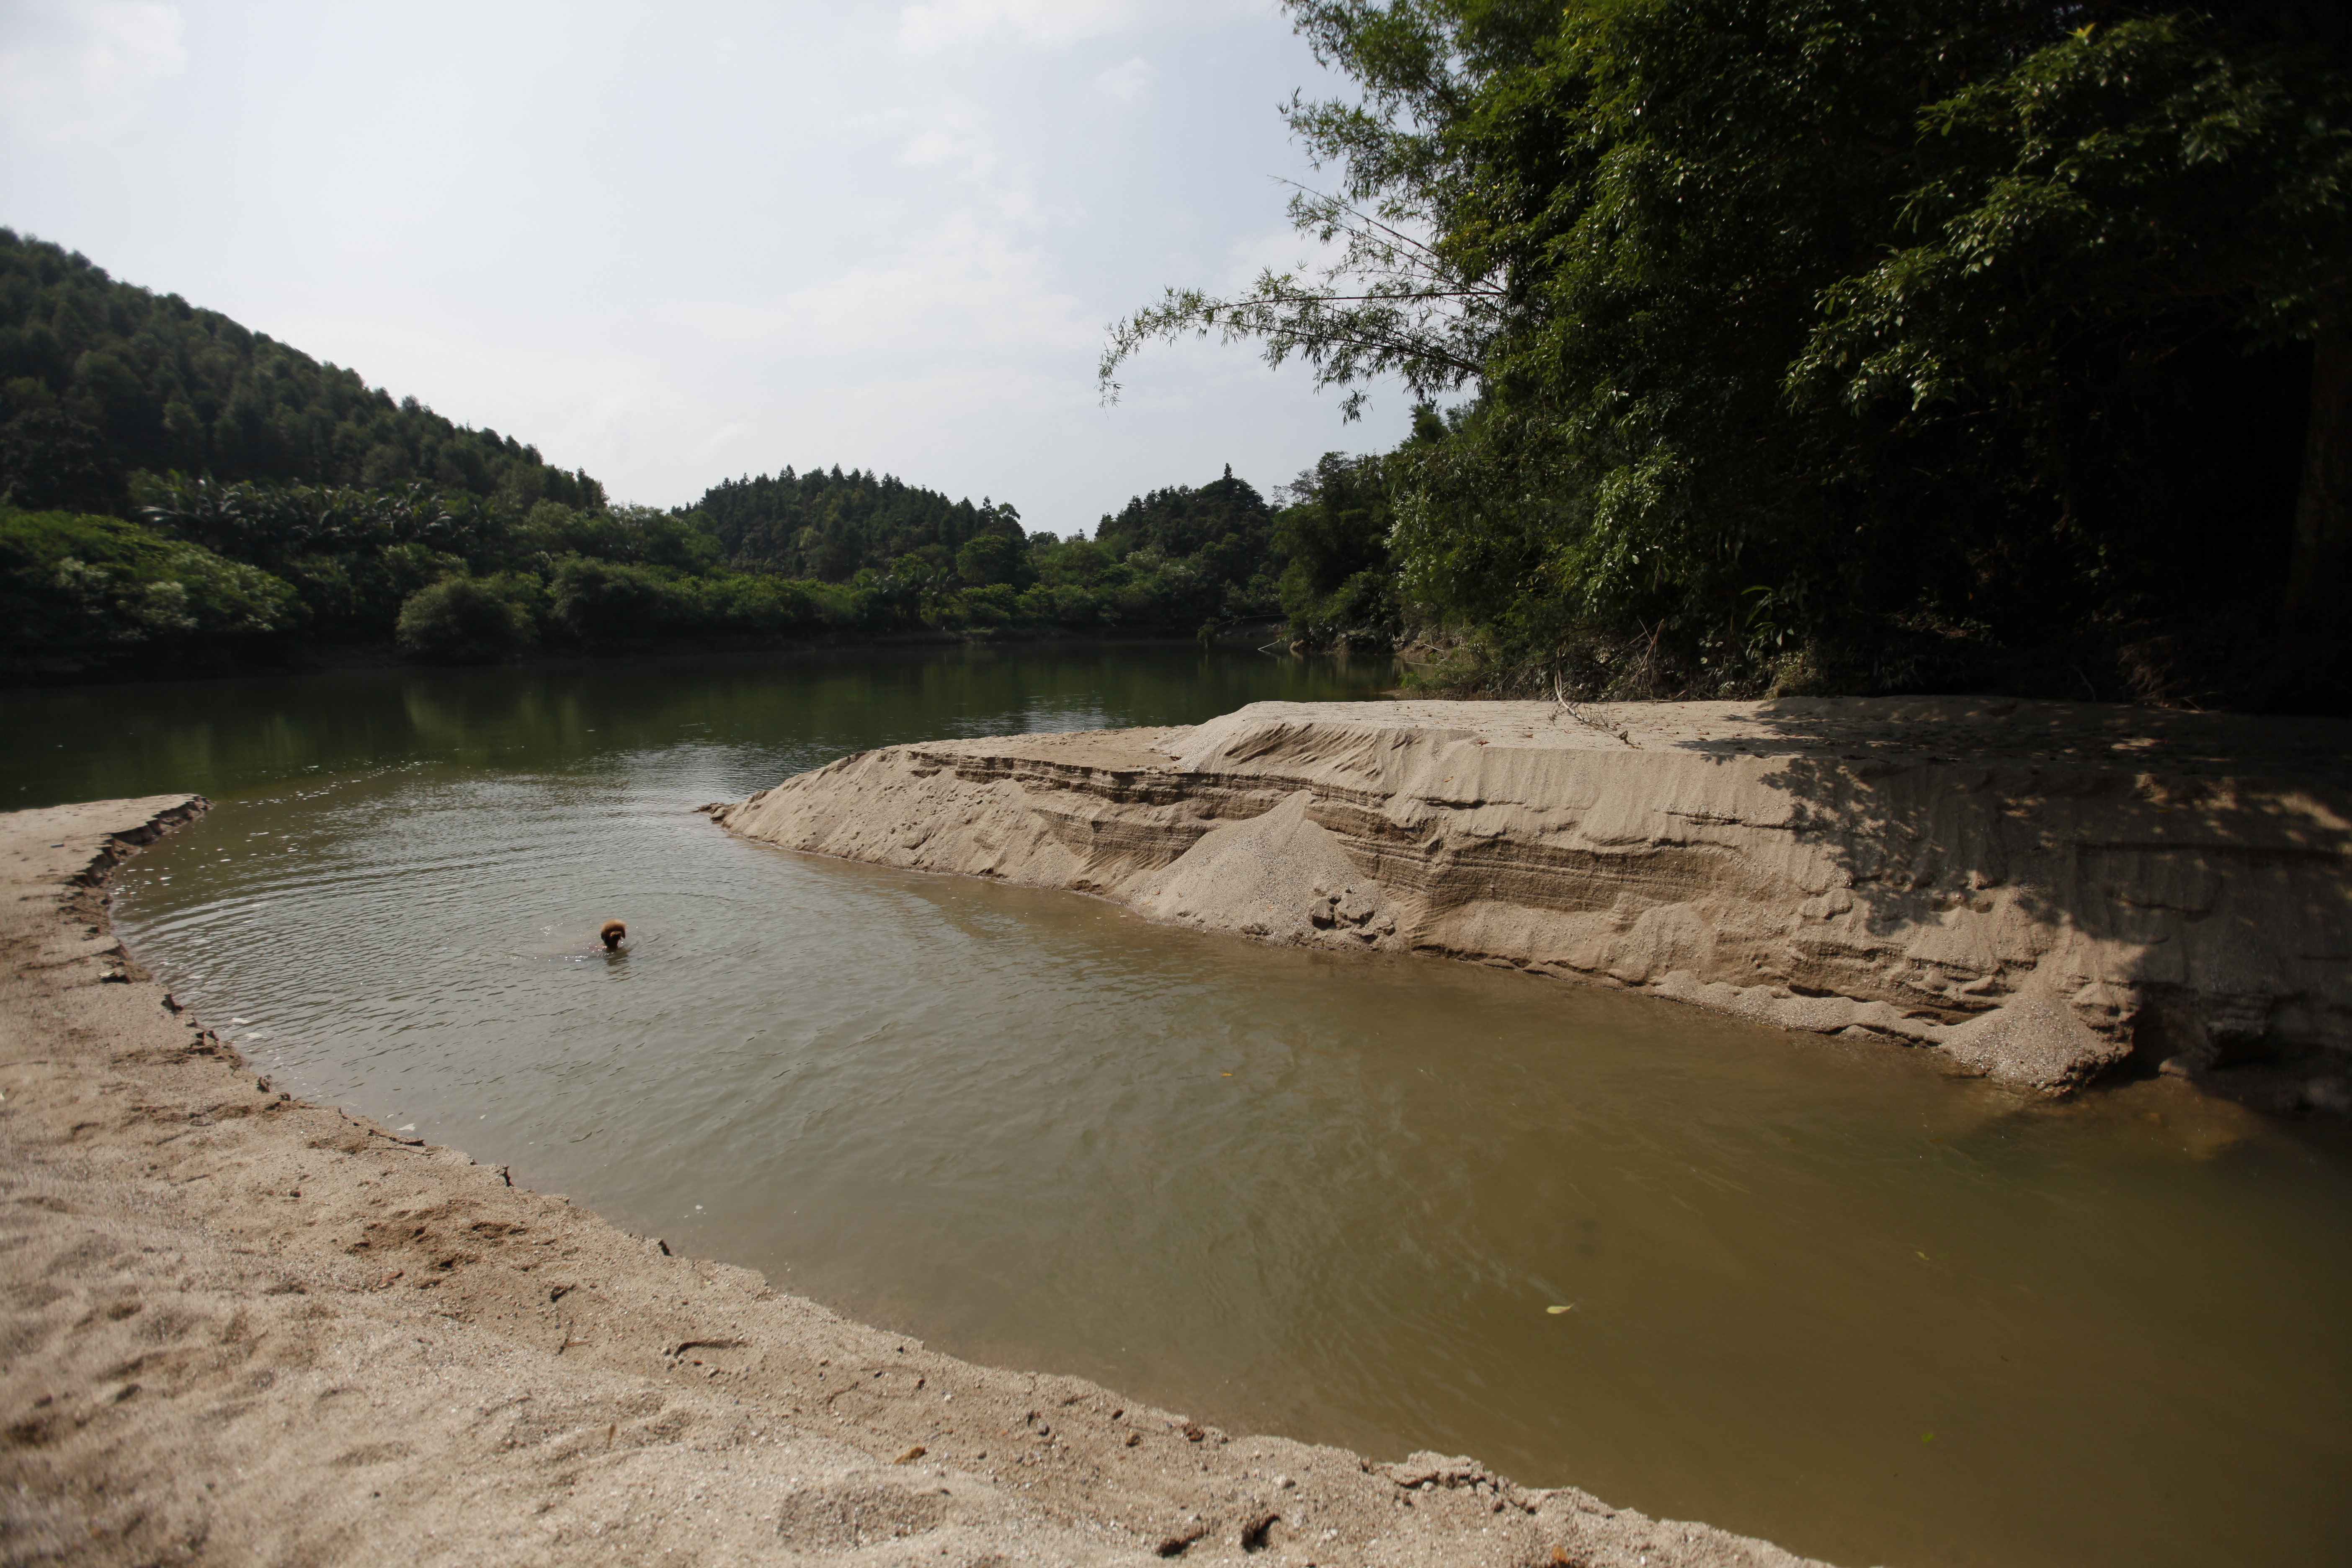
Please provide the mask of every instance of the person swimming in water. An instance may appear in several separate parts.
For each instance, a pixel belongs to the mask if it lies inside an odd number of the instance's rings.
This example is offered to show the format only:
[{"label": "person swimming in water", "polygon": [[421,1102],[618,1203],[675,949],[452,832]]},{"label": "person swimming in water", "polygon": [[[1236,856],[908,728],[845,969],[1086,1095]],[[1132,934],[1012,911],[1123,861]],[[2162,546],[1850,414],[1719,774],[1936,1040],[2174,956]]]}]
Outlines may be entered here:
[{"label": "person swimming in water", "polygon": [[618,952],[621,943],[627,934],[625,923],[617,918],[604,921],[598,933],[607,952]]}]

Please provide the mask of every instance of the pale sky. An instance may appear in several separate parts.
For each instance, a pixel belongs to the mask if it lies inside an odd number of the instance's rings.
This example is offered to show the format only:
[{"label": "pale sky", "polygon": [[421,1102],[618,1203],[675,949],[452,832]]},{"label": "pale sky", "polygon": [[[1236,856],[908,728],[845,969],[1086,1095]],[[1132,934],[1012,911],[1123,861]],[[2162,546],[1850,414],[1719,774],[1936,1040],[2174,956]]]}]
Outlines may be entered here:
[{"label": "pale sky", "polygon": [[489,426],[601,478],[617,500],[681,505],[723,477],[815,466],[879,469],[952,495],[1013,500],[1030,528],[1076,532],[1140,490],[1234,472],[1267,490],[1329,450],[1385,450],[1409,426],[1409,399],[1389,387],[1354,426],[1300,367],[1270,372],[1248,346],[1154,347],[1128,368],[1122,402],[1100,407],[1093,374],[1108,323],[1180,283],[1230,289],[1306,254],[1285,219],[1286,180],[1318,180],[1275,111],[1294,91],[1337,92],[1272,0],[888,0],[824,4],[211,0],[0,0],[0,223],[81,251],[119,279],[185,297],[473,426]]}]

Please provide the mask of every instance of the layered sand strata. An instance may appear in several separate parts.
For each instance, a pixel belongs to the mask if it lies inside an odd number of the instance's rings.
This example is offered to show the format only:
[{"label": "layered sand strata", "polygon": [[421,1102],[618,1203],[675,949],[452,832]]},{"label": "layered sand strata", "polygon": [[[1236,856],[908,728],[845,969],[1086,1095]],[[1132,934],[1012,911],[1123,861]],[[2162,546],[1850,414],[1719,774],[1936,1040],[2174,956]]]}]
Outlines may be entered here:
[{"label": "layered sand strata", "polygon": [[276,1092],[145,975],[108,929],[102,883],[112,863],[204,806],[183,795],[0,815],[0,1561],[11,1563],[713,1563],[1136,1564],[1163,1561],[1303,1564],[1800,1568],[1800,1560],[1765,1542],[1610,1508],[1582,1491],[1525,1489],[1466,1459],[1426,1454],[1379,1464],[1339,1449],[1226,1434],[1075,1379],[979,1367],[772,1289],[750,1270],[684,1258],[466,1156]]},{"label": "layered sand strata", "polygon": [[730,831],[800,851],[1096,893],[1158,919],[1277,942],[1423,952],[1645,991],[1790,1028],[1896,1039],[1937,1050],[1958,1070],[2062,1094],[2133,1058],[2273,1106],[2352,1109],[2352,724],[1998,700],[1915,699],[1579,706],[1534,702],[1257,703],[1194,728],[1014,736],[904,745],[857,754],[710,813]]}]

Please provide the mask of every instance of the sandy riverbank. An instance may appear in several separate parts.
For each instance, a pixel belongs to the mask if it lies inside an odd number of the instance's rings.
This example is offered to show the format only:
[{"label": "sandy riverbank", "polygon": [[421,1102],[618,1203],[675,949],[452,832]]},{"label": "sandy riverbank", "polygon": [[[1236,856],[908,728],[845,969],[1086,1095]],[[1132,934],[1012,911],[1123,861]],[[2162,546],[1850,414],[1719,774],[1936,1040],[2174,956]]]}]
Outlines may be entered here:
[{"label": "sandy riverbank", "polygon": [[2274,1110],[2352,1111],[2352,723],[1951,698],[1567,706],[1538,702],[1257,703],[1194,728],[1013,736],[895,746],[853,756],[710,813],[731,831],[802,851],[1097,893],[1158,919],[1278,942],[1432,953],[1649,993],[1790,1028],[1898,1041],[1936,1049],[1953,1069],[2063,1094],[2131,1061]]},{"label": "sandy riverbank", "polygon": [[102,884],[114,861],[204,809],[194,796],[95,803],[0,816],[0,1286],[6,1295],[0,1562],[124,1563],[1023,1563],[1186,1562],[1790,1568],[1801,1561],[1767,1543],[1614,1510],[1575,1489],[1525,1490],[1463,1458],[1375,1463],[1338,1449],[1219,1433],[1077,1380],[973,1366],[773,1290],[749,1270],[674,1257],[559,1197],[510,1187],[502,1170],[275,1092],[144,975],[108,930]]}]

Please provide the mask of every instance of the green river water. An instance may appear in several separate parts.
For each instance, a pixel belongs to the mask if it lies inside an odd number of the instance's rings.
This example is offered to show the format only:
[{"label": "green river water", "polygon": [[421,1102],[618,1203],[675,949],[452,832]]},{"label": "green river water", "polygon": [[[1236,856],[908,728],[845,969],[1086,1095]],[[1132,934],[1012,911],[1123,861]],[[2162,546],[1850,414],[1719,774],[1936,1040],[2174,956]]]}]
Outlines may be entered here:
[{"label": "green river water", "polygon": [[[1305,953],[1160,927],[1094,900],[804,858],[731,838],[690,810],[876,744],[950,735],[1196,721],[1256,699],[1374,700],[1391,670],[1173,646],[1043,645],[312,676],[7,693],[0,795],[14,805],[195,789],[218,807],[118,873],[115,919],[132,952],[281,1086],[455,1145],[688,1253],[758,1267],[778,1283],[970,1358],[1084,1375],[1207,1420],[1400,1456],[1417,1447],[1471,1454],[1527,1485],[1578,1484],[1617,1504],[1713,1522],[1848,1565],[2338,1564],[2352,1556],[2352,1150],[2341,1128],[2267,1121],[2153,1081],[2051,1106],[1941,1074],[1919,1053],[1778,1034],[1666,1004],[1424,959]],[[625,957],[589,952],[608,914],[632,927]]]}]

